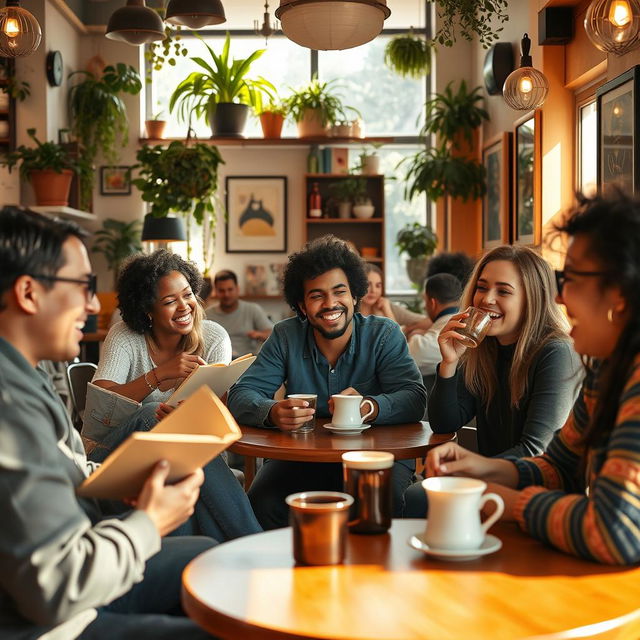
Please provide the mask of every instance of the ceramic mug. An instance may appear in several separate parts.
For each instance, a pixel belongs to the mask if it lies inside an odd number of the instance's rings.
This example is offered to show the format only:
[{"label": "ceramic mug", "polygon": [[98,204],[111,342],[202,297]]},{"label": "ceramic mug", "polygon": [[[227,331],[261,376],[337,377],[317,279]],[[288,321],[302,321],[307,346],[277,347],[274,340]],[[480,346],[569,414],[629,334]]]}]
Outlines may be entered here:
[{"label": "ceramic mug", "polygon": [[[336,426],[359,426],[376,411],[373,402],[358,395],[347,395],[337,394],[331,396],[333,400],[333,413],[332,424]],[[370,407],[370,411],[361,417],[361,407],[367,403]]]},{"label": "ceramic mug", "polygon": [[[483,494],[487,486],[485,482],[476,479],[456,477],[432,477],[425,480],[421,483],[427,494],[428,506],[428,518],[424,540],[432,549],[453,550],[464,550],[477,549],[483,544],[487,530],[502,516],[504,505],[502,498],[494,493]],[[487,501],[493,501],[496,505],[496,510],[483,524],[480,520],[480,511]]]}]

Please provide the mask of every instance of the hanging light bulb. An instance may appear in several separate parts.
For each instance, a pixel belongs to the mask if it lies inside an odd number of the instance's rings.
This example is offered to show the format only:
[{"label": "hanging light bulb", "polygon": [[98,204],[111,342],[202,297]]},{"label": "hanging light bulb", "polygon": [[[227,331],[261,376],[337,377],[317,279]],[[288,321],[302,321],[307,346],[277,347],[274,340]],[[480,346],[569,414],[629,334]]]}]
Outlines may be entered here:
[{"label": "hanging light bulb", "polygon": [[110,17],[105,34],[107,38],[125,42],[136,46],[155,41],[162,41],[165,37],[164,24],[158,13],[154,10],[146,7],[145,0],[127,0],[126,6],[117,9]]},{"label": "hanging light bulb", "polygon": [[549,89],[549,85],[545,75],[533,67],[530,53],[531,41],[526,32],[521,42],[521,53],[520,68],[516,69],[506,78],[503,88],[503,96],[506,102],[511,108],[524,111],[539,108],[545,102]]},{"label": "hanging light bulb", "polygon": [[30,55],[38,48],[42,35],[40,26],[33,14],[19,6],[19,0],[7,0],[6,7],[0,10],[0,55],[6,57],[18,57]]},{"label": "hanging light bulb", "polygon": [[263,15],[263,22],[260,27],[258,20],[254,20],[254,32],[258,35],[262,35],[265,39],[265,46],[269,37],[275,32],[277,28],[277,19],[276,22],[276,26],[272,27],[271,22],[271,17],[269,13],[269,7],[268,0],[266,0],[264,5],[265,11]]},{"label": "hanging light bulb", "polygon": [[596,48],[606,52],[615,54],[620,56],[640,46],[640,0],[594,0],[588,7],[584,20],[585,32]]},{"label": "hanging light bulb", "polygon": [[193,29],[198,29],[208,25],[220,24],[225,22],[226,18],[223,6],[221,0],[170,0],[166,10],[165,21],[171,24],[187,27]]}]

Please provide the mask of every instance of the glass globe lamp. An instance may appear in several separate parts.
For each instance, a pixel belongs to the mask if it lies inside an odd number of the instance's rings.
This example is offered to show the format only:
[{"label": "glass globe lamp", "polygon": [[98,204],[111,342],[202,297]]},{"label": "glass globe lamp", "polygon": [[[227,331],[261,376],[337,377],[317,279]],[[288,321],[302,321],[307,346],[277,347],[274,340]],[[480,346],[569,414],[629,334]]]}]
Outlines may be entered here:
[{"label": "glass globe lamp", "polygon": [[594,0],[589,6],[585,15],[584,26],[587,35],[597,49],[620,56],[640,46],[640,0]]},{"label": "glass globe lamp", "polygon": [[516,110],[527,111],[541,107],[547,97],[549,90],[549,84],[545,75],[533,67],[530,52],[531,41],[526,33],[521,42],[522,49],[520,67],[512,72],[506,79],[503,88],[503,98],[510,107]]},{"label": "glass globe lamp", "polygon": [[19,6],[19,0],[7,0],[6,6],[0,10],[0,56],[16,58],[29,55],[37,49],[42,37],[41,27],[33,14]]}]

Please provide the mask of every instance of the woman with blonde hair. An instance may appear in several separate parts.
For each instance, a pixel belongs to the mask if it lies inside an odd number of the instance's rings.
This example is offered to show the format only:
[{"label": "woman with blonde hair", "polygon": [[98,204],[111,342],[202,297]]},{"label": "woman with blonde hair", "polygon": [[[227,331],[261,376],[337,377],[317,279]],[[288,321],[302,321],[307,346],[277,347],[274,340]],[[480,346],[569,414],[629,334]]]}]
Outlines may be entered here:
[{"label": "woman with blonde hair", "polygon": [[[577,393],[579,364],[568,337],[568,324],[554,300],[556,290],[550,266],[537,254],[527,247],[505,245],[491,250],[480,259],[463,293],[460,308],[477,307],[489,313],[492,321],[486,337],[474,350],[466,347],[458,330],[464,327],[468,312],[456,313],[443,328],[438,339],[442,360],[438,367],[436,381],[428,399],[428,414],[432,430],[437,433],[453,433],[475,418],[479,452],[485,456],[520,457],[540,454],[566,419]],[[411,487],[406,495],[406,516],[424,515],[426,508],[423,490]]]}]

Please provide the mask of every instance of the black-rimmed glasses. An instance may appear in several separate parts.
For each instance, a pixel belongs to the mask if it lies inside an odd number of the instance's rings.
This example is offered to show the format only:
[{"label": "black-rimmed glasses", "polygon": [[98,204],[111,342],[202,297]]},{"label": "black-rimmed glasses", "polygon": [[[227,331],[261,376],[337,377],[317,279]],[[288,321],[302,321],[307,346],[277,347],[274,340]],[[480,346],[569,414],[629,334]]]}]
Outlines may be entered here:
[{"label": "black-rimmed glasses", "polygon": [[562,292],[566,279],[565,273],[570,276],[575,275],[579,276],[592,277],[605,276],[608,272],[598,271],[583,271],[567,268],[563,270],[556,270],[554,271],[558,295],[562,295]]},{"label": "black-rimmed glasses", "polygon": [[87,287],[86,292],[87,302],[91,302],[97,292],[97,274],[90,274],[86,280],[76,279],[61,277],[51,276],[43,274],[29,274],[33,278],[55,282],[65,282],[83,285]]}]

